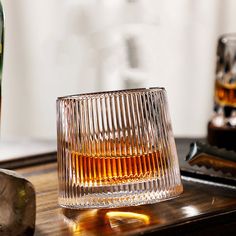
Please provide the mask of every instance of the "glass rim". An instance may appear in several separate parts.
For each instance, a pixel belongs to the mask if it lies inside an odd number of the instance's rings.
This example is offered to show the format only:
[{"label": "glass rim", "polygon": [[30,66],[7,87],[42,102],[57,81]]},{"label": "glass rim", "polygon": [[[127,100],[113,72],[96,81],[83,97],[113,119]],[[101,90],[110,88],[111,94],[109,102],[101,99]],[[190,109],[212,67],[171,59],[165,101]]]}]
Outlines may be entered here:
[{"label": "glass rim", "polygon": [[165,88],[163,87],[149,87],[147,88],[134,88],[130,89],[112,90],[105,91],[93,92],[85,93],[68,95],[59,97],[57,97],[57,101],[60,100],[69,100],[80,99],[97,98],[107,96],[117,95],[126,94],[140,93],[147,92],[160,91],[158,92],[165,91]]}]

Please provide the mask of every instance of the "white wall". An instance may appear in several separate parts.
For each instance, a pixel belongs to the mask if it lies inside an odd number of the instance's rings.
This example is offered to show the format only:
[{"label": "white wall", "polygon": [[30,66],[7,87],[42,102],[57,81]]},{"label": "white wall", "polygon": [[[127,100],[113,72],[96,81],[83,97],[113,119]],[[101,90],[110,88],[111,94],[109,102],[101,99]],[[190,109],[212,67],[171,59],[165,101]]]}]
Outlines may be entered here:
[{"label": "white wall", "polygon": [[[102,73],[103,81],[98,80],[100,69],[93,66],[100,61],[98,56],[95,62],[91,55],[84,50],[97,43],[85,40],[78,40],[78,34],[85,34],[90,29],[98,27],[97,22],[107,25],[110,19],[116,21],[116,15],[113,15],[114,9],[119,8],[118,14],[124,14],[119,6],[121,0],[86,1],[82,0],[42,0],[38,1],[26,0],[2,0],[5,12],[6,22],[5,55],[3,81],[2,137],[18,137],[55,138],[56,134],[55,99],[59,96],[69,94],[107,89],[118,89],[124,86],[117,76],[116,69],[125,65],[116,65],[116,57],[109,59],[113,66],[106,74]],[[212,111],[212,102],[214,78],[216,45],[218,36],[223,33],[236,32],[236,1],[230,0],[179,0],[175,1],[169,0],[151,0],[144,3],[153,4],[151,15],[155,16],[157,32],[157,41],[150,41],[153,46],[151,52],[154,57],[153,61],[148,64],[152,73],[146,81],[143,86],[165,86],[167,91],[175,136],[204,136],[206,132],[206,125]],[[98,39],[103,36],[104,44],[118,43],[119,39],[98,35]],[[122,52],[116,50],[108,53],[122,57]],[[101,10],[98,3],[106,5],[108,11]],[[86,9],[84,2],[90,6],[88,12],[80,9]],[[145,11],[151,8],[147,7],[141,10]]]}]

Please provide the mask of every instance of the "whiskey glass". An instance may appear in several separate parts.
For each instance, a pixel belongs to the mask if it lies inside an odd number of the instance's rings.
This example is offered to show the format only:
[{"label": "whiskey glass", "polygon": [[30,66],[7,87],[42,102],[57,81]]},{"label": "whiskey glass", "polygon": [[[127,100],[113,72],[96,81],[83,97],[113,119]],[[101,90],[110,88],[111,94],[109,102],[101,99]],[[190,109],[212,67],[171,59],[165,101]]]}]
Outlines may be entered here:
[{"label": "whiskey glass", "polygon": [[61,97],[57,99],[58,170],[59,186],[59,203],[62,207],[73,208],[108,208],[130,206],[153,203],[173,198],[183,192],[175,143],[172,131],[170,117],[168,112],[165,88],[148,88],[146,89],[135,89],[84,94]]}]

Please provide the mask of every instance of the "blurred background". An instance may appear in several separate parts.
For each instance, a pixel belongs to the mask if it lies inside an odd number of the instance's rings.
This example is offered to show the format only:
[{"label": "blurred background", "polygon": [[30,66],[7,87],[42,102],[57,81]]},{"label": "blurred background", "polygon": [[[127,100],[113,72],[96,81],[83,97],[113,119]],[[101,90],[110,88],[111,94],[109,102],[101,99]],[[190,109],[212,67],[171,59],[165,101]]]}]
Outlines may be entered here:
[{"label": "blurred background", "polygon": [[5,52],[3,76],[2,121],[1,134],[3,138],[21,137],[47,139],[56,139],[56,97],[65,95],[96,91],[141,87],[165,87],[167,91],[174,133],[176,137],[202,137],[206,135],[207,129],[207,123],[212,113],[217,40],[220,35],[224,33],[236,32],[236,1],[232,0],[148,0],[42,0],[38,1],[24,0],[2,0],[3,7],[5,12]]}]

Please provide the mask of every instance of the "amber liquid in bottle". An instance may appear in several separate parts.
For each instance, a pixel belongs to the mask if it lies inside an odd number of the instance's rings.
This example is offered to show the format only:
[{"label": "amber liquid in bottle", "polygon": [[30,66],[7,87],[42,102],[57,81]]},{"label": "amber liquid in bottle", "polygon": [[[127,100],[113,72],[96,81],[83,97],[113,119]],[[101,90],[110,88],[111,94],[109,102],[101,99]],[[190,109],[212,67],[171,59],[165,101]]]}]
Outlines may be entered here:
[{"label": "amber liquid in bottle", "polygon": [[70,152],[71,164],[73,175],[73,182],[79,183],[80,186],[93,186],[114,185],[127,183],[134,182],[140,182],[150,180],[158,177],[165,174],[168,166],[168,160],[160,158],[160,154],[157,150],[150,153],[139,155],[114,155],[114,153],[108,153],[105,155],[101,153],[99,156],[93,155],[85,155],[75,151]]},{"label": "amber liquid in bottle", "polygon": [[224,84],[222,83],[218,80],[216,80],[215,87],[215,101],[219,104],[223,106],[231,106],[236,107],[236,84]]}]

